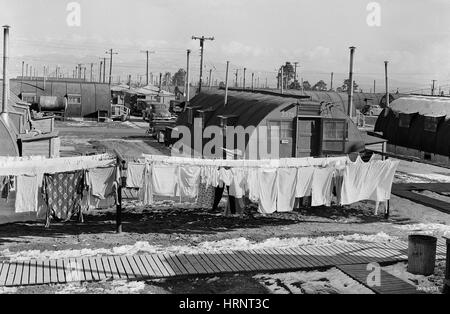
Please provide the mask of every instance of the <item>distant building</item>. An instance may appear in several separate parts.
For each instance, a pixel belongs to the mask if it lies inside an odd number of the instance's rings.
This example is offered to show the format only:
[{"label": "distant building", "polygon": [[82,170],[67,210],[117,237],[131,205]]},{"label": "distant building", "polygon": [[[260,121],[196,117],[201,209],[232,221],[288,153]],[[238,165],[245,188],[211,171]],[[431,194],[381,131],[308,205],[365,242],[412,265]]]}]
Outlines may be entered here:
[{"label": "distant building", "polygon": [[384,138],[388,140],[387,151],[395,154],[413,157],[438,163],[450,164],[450,99],[449,97],[423,96],[411,96],[398,99],[392,102],[389,109],[385,109],[378,117],[375,127],[375,132],[378,132]]},{"label": "distant building", "polygon": [[56,112],[65,111],[65,117],[84,118],[91,118],[96,119],[98,111],[107,112],[109,116],[111,112],[111,90],[108,84],[92,82],[87,82],[83,80],[67,79],[54,79],[44,80],[44,78],[23,78],[19,77],[10,81],[12,92],[22,100],[31,104],[31,108],[38,111],[54,111]]},{"label": "distant building", "polygon": [[[347,115],[341,103],[334,104],[329,102],[312,101],[308,96],[293,96],[283,95],[271,92],[259,92],[229,91],[227,105],[224,105],[224,90],[209,90],[205,90],[193,98],[186,109],[179,117],[176,125],[188,127],[193,135],[196,128],[201,128],[202,131],[209,126],[217,126],[223,129],[223,133],[226,138],[227,127],[254,127],[252,132],[245,137],[245,148],[244,156],[248,157],[249,146],[258,147],[264,144],[260,136],[260,129],[278,129],[279,158],[331,156],[362,152],[366,145],[374,141],[365,132],[361,132]],[[186,145],[198,153],[199,147],[195,147],[195,142]],[[206,138],[203,145],[208,142]],[[257,159],[262,159],[259,154]]]}]

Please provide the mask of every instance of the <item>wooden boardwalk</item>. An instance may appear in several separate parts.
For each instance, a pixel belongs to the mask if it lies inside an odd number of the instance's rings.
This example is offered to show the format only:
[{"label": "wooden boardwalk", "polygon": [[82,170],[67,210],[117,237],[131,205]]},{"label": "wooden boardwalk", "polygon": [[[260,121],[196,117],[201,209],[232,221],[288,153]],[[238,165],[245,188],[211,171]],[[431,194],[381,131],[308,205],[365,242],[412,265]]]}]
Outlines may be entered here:
[{"label": "wooden boardwalk", "polygon": [[419,290],[413,285],[388,273],[384,270],[380,270],[380,280],[378,283],[372,282],[368,282],[368,278],[373,279],[371,277],[372,269],[367,270],[367,264],[356,264],[354,265],[340,265],[336,267],[355,280],[359,282],[373,291],[378,294],[425,294],[425,292]]},{"label": "wooden boardwalk", "polygon": [[[126,256],[106,256],[71,258],[52,260],[36,260],[12,262],[0,262],[0,286],[18,286],[52,284],[61,284],[71,282],[91,282],[111,279],[141,280],[146,279],[239,273],[282,272],[326,268],[342,265],[366,264],[375,262],[382,264],[407,260],[407,242],[392,242],[387,244],[367,244],[357,243],[345,245],[338,245],[298,247],[283,249],[273,248],[242,251],[230,251],[224,250],[214,253],[182,254],[141,254]],[[437,259],[445,259],[446,248],[444,239],[438,239]]]},{"label": "wooden boardwalk", "polygon": [[408,199],[412,201],[435,209],[445,213],[450,214],[450,203],[424,195],[417,193],[412,192],[415,191],[421,191],[426,190],[440,194],[445,193],[450,193],[450,183],[408,183],[406,184],[393,184],[392,190],[392,194],[404,198]]}]

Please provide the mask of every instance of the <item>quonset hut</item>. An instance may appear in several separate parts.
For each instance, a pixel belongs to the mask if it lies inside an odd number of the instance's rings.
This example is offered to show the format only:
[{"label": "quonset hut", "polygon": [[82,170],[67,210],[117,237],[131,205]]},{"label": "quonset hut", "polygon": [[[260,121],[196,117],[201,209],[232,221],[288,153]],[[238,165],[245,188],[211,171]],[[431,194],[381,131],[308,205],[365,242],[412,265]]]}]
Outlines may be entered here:
[{"label": "quonset hut", "polygon": [[[265,157],[259,154],[268,147],[272,147],[272,143],[265,145],[268,137],[274,138],[273,133],[266,137],[261,137],[261,128],[268,134],[268,130],[275,129],[277,141],[278,158],[332,156],[353,153],[363,151],[370,137],[360,131],[346,113],[342,105],[323,102],[311,101],[308,96],[288,96],[266,91],[253,92],[235,91],[228,91],[227,105],[224,105],[225,91],[221,90],[206,90],[193,98],[186,109],[178,118],[178,125],[188,128],[193,135],[196,128],[202,131],[209,126],[215,126],[222,129],[223,142],[226,143],[227,128],[231,126],[235,128],[239,126],[246,130],[250,127],[255,128],[245,136],[245,157],[249,158],[249,147],[255,144],[258,148],[258,156],[251,155],[251,159],[261,159]],[[198,153],[201,148],[203,157],[211,157],[209,151],[205,151],[205,146],[213,137],[203,136],[202,148],[198,147],[191,138],[183,143]],[[263,143],[265,147],[263,150],[259,149]]]},{"label": "quonset hut", "polygon": [[449,163],[450,149],[450,97],[410,96],[395,100],[394,102],[390,104],[390,109],[385,109],[378,117],[375,127],[375,132],[379,132],[382,137],[388,140],[387,151],[393,153],[400,155],[411,156],[426,160],[442,163]]},{"label": "quonset hut", "polygon": [[26,77],[23,78],[11,79],[11,90],[22,100],[32,105],[32,109],[39,111],[58,112],[65,111],[65,117],[97,119],[98,111],[107,112],[109,117],[111,113],[111,92],[109,84],[89,82],[83,80],[67,79],[51,79],[37,78],[33,79]]}]

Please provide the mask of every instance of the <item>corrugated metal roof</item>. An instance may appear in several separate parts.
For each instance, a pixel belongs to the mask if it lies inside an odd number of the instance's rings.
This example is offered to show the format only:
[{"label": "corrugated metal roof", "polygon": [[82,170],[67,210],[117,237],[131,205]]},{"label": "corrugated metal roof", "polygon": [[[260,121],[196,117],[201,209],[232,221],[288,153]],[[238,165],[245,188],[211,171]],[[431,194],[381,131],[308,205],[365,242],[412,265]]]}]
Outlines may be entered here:
[{"label": "corrugated metal roof", "polygon": [[450,118],[450,98],[446,97],[437,97],[415,96],[408,96],[396,100],[390,104],[390,108],[397,113],[404,113],[408,114],[417,113],[424,116],[439,117],[446,116]]},{"label": "corrugated metal roof", "polygon": [[[243,92],[229,91],[227,105],[224,107],[224,91],[220,90],[214,91],[205,91],[193,98],[190,103],[190,107],[195,107],[202,110],[208,110],[210,113],[205,122],[205,126],[212,125],[219,125],[220,121],[219,116],[233,115],[238,117],[237,124],[245,128],[249,126],[257,126],[267,115],[280,106],[288,106],[298,102],[298,99],[286,97],[281,97]],[[312,102],[302,100],[301,103]]]}]

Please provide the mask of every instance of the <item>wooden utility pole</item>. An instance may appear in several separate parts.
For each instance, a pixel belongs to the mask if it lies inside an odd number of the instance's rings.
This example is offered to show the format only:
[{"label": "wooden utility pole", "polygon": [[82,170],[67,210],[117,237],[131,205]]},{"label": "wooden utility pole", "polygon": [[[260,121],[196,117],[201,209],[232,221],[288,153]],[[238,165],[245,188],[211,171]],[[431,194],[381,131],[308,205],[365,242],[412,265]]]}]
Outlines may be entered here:
[{"label": "wooden utility pole", "polygon": [[254,88],[254,73],[252,73],[252,78],[251,89],[253,92]]},{"label": "wooden utility pole", "polygon": [[225,97],[224,106],[228,105],[227,104],[228,96],[228,80],[229,70],[229,66],[230,62],[228,60],[227,63],[226,70],[225,87]]},{"label": "wooden utility pole", "polygon": [[212,69],[210,69],[209,74],[209,89],[211,89],[212,85]]},{"label": "wooden utility pole", "polygon": [[92,62],[90,65],[90,82],[93,82],[93,68],[94,64]]},{"label": "wooden utility pole", "polygon": [[238,88],[238,69],[236,69],[235,78],[235,88]]},{"label": "wooden utility pole", "polygon": [[186,79],[185,85],[186,93],[186,98],[188,104],[190,100],[190,56],[191,50],[187,50],[187,62]]},{"label": "wooden utility pole", "polygon": [[111,85],[112,79],[113,60],[113,55],[118,55],[118,53],[117,52],[113,52],[113,49],[111,49],[105,53],[110,55],[110,64],[109,81],[109,85]]},{"label": "wooden utility pole", "polygon": [[77,66],[78,72],[78,78],[81,79],[82,77],[82,64],[78,64],[78,68]]},{"label": "wooden utility pole", "polygon": [[294,81],[297,81],[297,67],[299,62],[294,62]]},{"label": "wooden utility pole", "polygon": [[348,48],[350,49],[350,64],[349,77],[348,96],[348,114],[351,119],[353,116],[353,95],[354,91],[353,76],[354,56],[354,53],[356,48],[352,46],[352,47]]},{"label": "wooden utility pole", "polygon": [[376,80],[374,80],[373,85],[373,92],[375,95],[376,91]]},{"label": "wooden utility pole", "polygon": [[281,84],[281,94],[285,93],[284,92],[284,78],[283,80],[284,74],[284,70],[282,65],[281,70],[281,80],[280,78]]},{"label": "wooden utility pole", "polygon": [[243,90],[247,89],[246,88],[246,72],[247,68],[244,68],[243,79]]},{"label": "wooden utility pole", "polygon": [[435,90],[435,82],[438,80],[432,80],[432,82],[431,95],[434,96]]},{"label": "wooden utility pole", "polygon": [[203,71],[203,67],[204,49],[204,42],[207,40],[213,41],[214,39],[214,37],[205,38],[204,36],[200,37],[192,36],[192,39],[195,40],[199,40],[200,42],[201,53],[200,70],[199,88],[199,92],[200,94],[202,87]]},{"label": "wooden utility pole", "polygon": [[103,82],[102,81],[102,73],[103,61],[100,61],[99,70],[99,83]]},{"label": "wooden utility pole", "polygon": [[149,85],[149,54],[155,54],[155,51],[144,50],[146,51],[141,51],[141,53],[145,53],[146,55],[146,85]]},{"label": "wooden utility pole", "polygon": [[332,71],[331,73],[330,88],[331,91],[333,91],[333,86],[334,74]]}]

